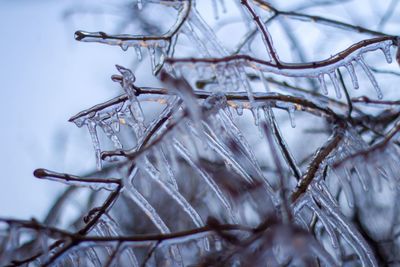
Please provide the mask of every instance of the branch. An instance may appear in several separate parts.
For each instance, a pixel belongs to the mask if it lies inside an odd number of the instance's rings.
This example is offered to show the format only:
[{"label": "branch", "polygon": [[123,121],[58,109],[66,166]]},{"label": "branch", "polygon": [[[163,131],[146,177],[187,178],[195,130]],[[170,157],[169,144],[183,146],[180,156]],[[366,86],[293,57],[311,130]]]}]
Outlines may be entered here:
[{"label": "branch", "polygon": [[[169,29],[166,33],[159,36],[153,36],[131,35],[127,34],[115,35],[110,35],[106,33],[102,32],[95,32],[75,31],[75,38],[77,41],[90,42],[96,42],[103,43],[111,45],[116,45],[128,47],[138,45],[142,46],[155,45],[160,44],[156,41],[170,41],[173,36],[177,34],[180,29],[187,19],[189,15],[192,3],[192,0],[184,0],[179,3],[182,3],[182,10],[179,12],[177,20],[171,29]],[[153,44],[146,43],[150,41],[155,41]]]},{"label": "branch", "polygon": [[400,122],[398,122],[389,132],[381,142],[377,143],[369,148],[365,150],[362,150],[347,157],[335,163],[334,163],[333,167],[336,168],[348,161],[360,156],[366,157],[370,154],[378,150],[384,149],[389,143],[394,136],[400,131]]},{"label": "branch", "polygon": [[312,182],[321,166],[324,161],[334,149],[338,146],[339,142],[343,139],[343,134],[340,130],[336,130],[333,135],[324,146],[317,151],[307,170],[306,174],[302,178],[298,183],[292,195],[292,203],[296,202],[302,194],[306,192],[309,186]]},{"label": "branch", "polygon": [[251,0],[256,3],[262,8],[266,10],[272,11],[276,16],[284,16],[303,21],[308,21],[336,27],[343,29],[354,31],[360,33],[366,33],[375,36],[391,36],[388,34],[383,32],[371,30],[370,29],[335,20],[326,18],[319,16],[309,15],[301,13],[288,11],[282,11],[277,9],[268,3],[263,0]]},{"label": "branch", "polygon": [[262,35],[262,38],[265,44],[268,51],[268,53],[271,59],[275,64],[279,66],[281,64],[273,44],[272,38],[268,30],[264,24],[260,19],[260,17],[256,14],[254,10],[249,4],[247,0],[241,0],[241,4],[246,8],[255,22]]},{"label": "branch", "polygon": [[320,74],[319,68],[324,73],[328,73],[336,70],[337,68],[342,67],[358,59],[363,54],[370,51],[374,51],[378,49],[382,49],[382,44],[387,45],[397,45],[397,37],[393,36],[384,36],[365,40],[364,40],[354,44],[346,49],[329,58],[324,60],[305,63],[286,63],[276,64],[247,55],[233,55],[220,58],[166,58],[165,62],[168,64],[190,63],[194,64],[198,63],[217,64],[226,64],[231,63],[242,64],[254,69],[291,77],[318,77]]}]

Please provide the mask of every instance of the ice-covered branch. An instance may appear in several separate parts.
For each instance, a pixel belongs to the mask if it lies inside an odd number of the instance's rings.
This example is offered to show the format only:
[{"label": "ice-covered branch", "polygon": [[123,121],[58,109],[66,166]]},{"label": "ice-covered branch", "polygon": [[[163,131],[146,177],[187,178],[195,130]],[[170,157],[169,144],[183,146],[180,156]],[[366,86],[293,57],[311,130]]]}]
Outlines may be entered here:
[{"label": "ice-covered branch", "polygon": [[339,144],[343,137],[342,129],[339,129],[334,132],[332,137],[328,140],[326,144],[317,151],[307,170],[305,174],[298,183],[291,197],[292,198],[292,202],[296,202],[302,194],[306,192],[314,179],[317,173],[321,169],[321,165],[332,152]]},{"label": "ice-covered branch", "polygon": [[[102,32],[95,32],[75,31],[75,38],[77,41],[90,42],[96,42],[103,43],[111,45],[119,45],[125,50],[132,46],[133,47],[148,47],[150,46],[164,48],[167,44],[163,41],[169,42],[174,35],[178,33],[187,18],[188,18],[190,10],[192,4],[192,0],[184,0],[179,2],[182,6],[179,8],[180,10],[175,23],[167,32],[161,35],[157,36],[130,35],[126,34],[120,35],[110,35],[106,33]],[[174,4],[178,3],[177,0]]]},{"label": "ice-covered branch", "polygon": [[368,155],[377,151],[385,149],[386,146],[390,143],[393,138],[400,130],[400,124],[398,121],[393,128],[385,135],[384,136],[383,140],[375,144],[369,148],[365,150],[361,150],[354,154],[350,155],[339,161],[334,163],[332,167],[337,168],[343,164],[352,160],[358,157],[368,157]]},{"label": "ice-covered branch", "polygon": [[51,180],[64,183],[68,185],[81,186],[87,186],[95,190],[104,189],[111,191],[116,190],[121,184],[121,179],[103,178],[85,178],[73,175],[51,171],[44,169],[35,169],[34,174],[35,178]]},{"label": "ice-covered branch", "polygon": [[273,44],[272,37],[269,32],[268,30],[260,18],[256,13],[254,9],[252,8],[248,2],[248,0],[241,0],[241,3],[246,9],[250,14],[250,15],[255,22],[262,35],[262,38],[267,49],[269,55],[274,64],[278,66],[282,65],[281,64],[276,51]]},{"label": "ice-covered branch", "polygon": [[374,36],[391,36],[383,32],[373,30],[363,27],[340,21],[319,16],[311,15],[297,12],[293,11],[287,11],[279,10],[270,4],[263,0],[251,0],[262,8],[273,13],[275,17],[282,16],[302,21],[318,23],[337,28],[343,29],[360,33],[365,33]]}]

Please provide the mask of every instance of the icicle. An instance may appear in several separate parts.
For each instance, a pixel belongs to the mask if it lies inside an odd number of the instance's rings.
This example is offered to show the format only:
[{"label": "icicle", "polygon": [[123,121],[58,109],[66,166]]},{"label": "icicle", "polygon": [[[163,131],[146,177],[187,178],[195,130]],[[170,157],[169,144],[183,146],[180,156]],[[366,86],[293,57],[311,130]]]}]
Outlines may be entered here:
[{"label": "icicle", "polygon": [[189,37],[197,46],[200,53],[202,57],[211,57],[211,55],[207,47],[204,42],[200,39],[198,35],[194,30],[191,24],[190,23],[186,23],[182,26],[184,26],[184,31],[185,35]]},{"label": "icicle", "polygon": [[[95,266],[102,266],[100,259],[95,249],[96,248],[87,248],[85,252],[81,251],[81,252],[83,255],[81,256],[87,256],[92,264]],[[108,250],[109,250],[107,245],[106,248]],[[109,251],[108,254],[110,255]]]},{"label": "icicle", "polygon": [[[296,127],[295,117],[295,113],[296,107],[295,105],[291,103],[278,101],[277,103],[276,101],[276,106],[280,108],[286,109],[286,110],[288,114],[292,129]],[[267,113],[267,117],[269,116]]]},{"label": "icicle", "polygon": [[120,45],[120,46],[123,51],[127,51],[129,47],[129,44],[124,42],[123,41]]},{"label": "icicle", "polygon": [[365,62],[362,56],[361,56],[357,59],[358,65],[359,63],[368,77],[377,93],[377,97],[382,100],[383,96],[382,92],[374,76],[368,66]]},{"label": "icicle", "polygon": [[387,171],[385,170],[383,166],[379,166],[378,168],[377,166],[377,170],[379,174],[379,177],[386,181],[387,182],[390,189],[393,190],[394,188],[394,184],[392,180],[390,178]]},{"label": "icicle", "polygon": [[[354,208],[354,199],[352,190],[351,186],[350,181],[346,180],[346,178],[342,178],[337,172],[337,171],[333,169],[333,172],[341,184],[342,185],[342,189],[345,195],[349,208]],[[350,177],[349,178],[346,174],[347,179],[351,178]]]},{"label": "icicle", "polygon": [[[356,175],[361,185],[363,190],[366,191],[368,191],[368,188],[363,178],[364,177],[359,176],[361,175]],[[351,180],[352,176],[350,170],[348,170],[347,168],[345,169],[346,175],[351,182]]]},{"label": "icicle", "polygon": [[[242,177],[249,183],[254,183],[253,179],[243,168],[236,160],[236,158],[226,147],[215,135],[211,136],[207,133],[205,133],[206,138],[207,136],[208,145],[223,158],[226,164],[231,167],[236,173]],[[212,131],[209,127],[209,126],[205,124],[205,127],[209,129],[210,133],[212,133]]]},{"label": "icicle", "polygon": [[210,252],[210,244],[208,236],[207,238],[206,236],[203,240],[204,245],[204,249],[206,252]]},{"label": "icicle", "polygon": [[145,121],[144,116],[140,103],[137,98],[135,94],[134,87],[134,83],[136,79],[135,76],[132,71],[128,69],[118,65],[116,65],[117,70],[122,74],[123,78],[122,86],[128,97],[130,102],[130,109],[132,113],[134,119],[138,126],[141,131],[145,131],[144,119]]},{"label": "icicle", "polygon": [[88,128],[90,136],[91,137],[95,152],[96,160],[96,165],[98,170],[102,170],[101,153],[100,143],[97,135],[96,126],[97,126],[95,122],[91,120],[88,120],[86,124]]},{"label": "icicle", "polygon": [[265,178],[256,158],[248,142],[240,130],[235,124],[232,120],[227,114],[227,113],[222,110],[218,113],[222,116],[218,117],[221,119],[222,124],[225,129],[236,142],[239,146],[244,154],[248,157],[249,161],[253,167],[254,167],[257,172],[259,176]]},{"label": "icicle", "polygon": [[178,157],[176,151],[172,142],[163,142],[166,144],[163,144],[168,155],[169,159],[171,163],[171,168],[174,170],[179,170],[180,168],[180,164],[178,161]]},{"label": "icicle", "polygon": [[260,121],[259,110],[258,108],[253,108],[251,109],[254,121],[255,126],[259,126],[260,125]]},{"label": "icicle", "polygon": [[57,261],[63,263],[62,265],[67,266],[68,266],[67,262],[69,261],[70,263],[70,266],[79,266],[80,264],[79,257],[79,253],[77,252],[71,252],[71,251],[68,253],[64,253],[64,256],[59,257]]},{"label": "icicle", "polygon": [[387,63],[390,64],[392,63],[392,58],[390,48],[391,48],[391,44],[389,43],[384,43],[381,49],[385,56]]},{"label": "icicle", "polygon": [[394,147],[390,146],[387,152],[388,154],[389,159],[384,166],[385,169],[383,170],[386,175],[389,184],[389,188],[392,190],[396,189],[396,184],[399,188],[400,186],[400,182],[399,180],[397,167],[398,163],[398,157],[399,157]]},{"label": "icicle", "polygon": [[158,183],[171,198],[174,199],[189,216],[197,227],[203,226],[204,224],[200,216],[197,212],[183,196],[177,191],[168,183],[164,183],[160,176],[160,173],[154,168],[153,164],[147,159],[146,155],[142,160],[141,166],[149,175],[156,183]]},{"label": "icicle", "polygon": [[129,108],[128,108],[122,112],[119,113],[119,120],[121,124],[125,124],[129,126],[133,131],[136,136],[137,140],[138,139],[143,136],[144,131],[143,130],[142,126],[140,126],[137,122],[137,121],[132,115],[131,109]]},{"label": "icicle", "polygon": [[139,61],[141,61],[143,57],[142,54],[141,48],[140,45],[136,45],[134,46],[135,52]]},{"label": "icicle", "polygon": [[178,186],[177,181],[174,175],[171,165],[168,161],[165,154],[164,150],[161,146],[158,152],[159,153],[155,153],[159,159],[160,160],[160,164],[165,170],[165,172],[169,179],[169,181],[173,187],[177,190],[178,190]]},{"label": "icicle", "polygon": [[111,140],[114,145],[116,149],[122,149],[123,147],[120,141],[112,127],[106,123],[102,121],[99,121],[98,125],[99,125],[108,138]]},{"label": "icicle", "polygon": [[353,86],[354,89],[358,89],[359,87],[358,79],[357,78],[354,68],[353,64],[350,62],[344,66],[346,67],[346,68],[351,78]]},{"label": "icicle", "polygon": [[[189,18],[190,22],[196,25],[199,30],[204,36],[205,38],[215,50],[218,54],[220,56],[228,56],[229,54],[227,50],[221,45],[217,37],[214,32],[210,27],[203,19],[198,12],[196,8],[192,9],[191,10]],[[235,75],[239,76],[237,72]]]},{"label": "icicle", "polygon": [[156,211],[151,205],[136,189],[133,185],[126,185],[125,183],[125,188],[124,192],[129,196],[129,199],[133,200],[149,218],[153,223],[160,231],[162,233],[169,233],[170,231],[169,229]]},{"label": "icicle", "polygon": [[332,82],[333,83],[337,98],[341,99],[341,89],[338,78],[336,72],[337,71],[333,71],[328,74]]},{"label": "icicle", "polygon": [[[120,132],[120,119],[121,118],[117,118],[117,121],[113,121],[111,124],[112,129],[116,132]],[[118,115],[116,116],[118,117]]]},{"label": "icicle", "polygon": [[343,216],[336,203],[332,203],[317,187],[313,186],[311,191],[314,196],[314,199],[319,202],[320,205],[331,215],[326,218],[330,220],[330,222],[336,229],[342,237],[348,241],[349,245],[353,247],[353,248],[359,256],[363,266],[378,266],[376,260],[372,251],[362,236],[357,230],[357,229],[347,222],[347,219]]},{"label": "icicle", "polygon": [[316,213],[316,214],[325,228],[325,229],[329,236],[331,240],[332,246],[335,250],[338,250],[340,247],[339,242],[337,238],[336,234],[334,230],[328,221],[327,218],[328,215],[323,211],[325,210],[320,209],[313,198],[312,196],[311,198],[313,201],[307,205]]},{"label": "icicle", "polygon": [[109,236],[117,236],[121,234],[119,229],[120,229],[119,225],[107,214],[104,214],[101,218],[100,223],[105,227],[107,231]]},{"label": "icicle", "polygon": [[324,74],[323,73],[318,75],[318,79],[320,84],[320,87],[323,93],[323,94],[328,95],[328,92],[326,83],[324,78]]},{"label": "icicle", "polygon": [[238,223],[238,222],[234,215],[231,207],[228,200],[227,199],[219,187],[209,175],[209,174],[196,165],[194,161],[192,160],[188,150],[185,148],[183,144],[179,142],[175,137],[174,140],[175,147],[180,154],[185,160],[199,175],[210,187],[213,190],[217,197],[222,203],[224,207],[227,211],[232,221],[232,223]]},{"label": "icicle", "polygon": [[[138,171],[136,166],[132,172],[124,183],[125,187],[124,188],[123,193],[127,193],[129,199],[135,202],[139,207],[148,217],[159,230],[162,234],[166,234],[170,233],[170,230],[162,219],[157,212],[140,192],[134,187],[132,183]],[[171,250],[172,248],[175,252],[176,257],[181,259],[180,251],[178,245],[172,245]],[[135,260],[137,261],[135,256]]]},{"label": "icicle", "polygon": [[148,48],[148,51],[150,56],[151,62],[151,66],[152,70],[155,70],[155,68],[157,64],[156,65],[155,52],[155,48],[152,46],[150,45],[146,48]]},{"label": "icicle", "polygon": [[289,118],[291,123],[291,127],[294,128],[296,127],[295,117],[294,113],[295,115],[295,109],[296,111],[295,105],[290,105],[287,110],[288,112]]},{"label": "icicle", "polygon": [[245,69],[243,66],[239,66],[237,69],[240,81],[248,96],[251,108],[255,107],[255,102],[254,97],[251,86],[250,86]]},{"label": "icicle", "polygon": [[243,109],[244,111],[243,106],[243,105],[239,103],[237,107],[236,106],[236,111],[238,116],[242,116],[243,114]]},{"label": "icicle", "polygon": [[[363,168],[365,176],[361,175],[357,167],[355,166],[363,166],[364,162],[360,160],[358,160],[357,164],[354,164],[354,166],[350,167],[351,169],[356,175],[362,186],[363,190],[367,192],[369,189],[366,182],[368,182],[369,178],[371,177],[369,172],[368,169],[364,169]],[[350,172],[350,170],[346,169],[346,171],[349,171],[349,175],[351,175]]]},{"label": "icicle", "polygon": [[[289,165],[290,169],[292,173],[296,178],[300,178],[302,175],[302,173],[296,162],[296,161],[291,152],[284,138],[282,136],[281,131],[277,122],[273,111],[272,108],[267,106],[268,107],[264,107],[264,117],[266,121],[270,126],[272,130],[275,141],[280,144],[278,147],[282,154],[286,159],[286,162],[289,163],[289,162],[294,163]],[[282,137],[278,139],[278,135]]]}]

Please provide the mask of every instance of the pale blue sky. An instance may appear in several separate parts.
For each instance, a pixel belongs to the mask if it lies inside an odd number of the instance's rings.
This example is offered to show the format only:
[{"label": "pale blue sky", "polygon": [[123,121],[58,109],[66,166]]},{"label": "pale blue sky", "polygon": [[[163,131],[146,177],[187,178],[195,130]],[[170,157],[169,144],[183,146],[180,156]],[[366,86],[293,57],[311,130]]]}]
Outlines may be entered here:
[{"label": "pale blue sky", "polygon": [[[121,49],[101,45],[80,43],[74,40],[74,32],[77,26],[73,20],[65,20],[62,15],[66,9],[74,6],[74,1],[0,1],[0,110],[2,126],[0,133],[0,165],[1,169],[0,180],[0,216],[9,216],[23,218],[35,217],[42,218],[51,201],[60,191],[63,186],[55,183],[37,180],[32,175],[34,168],[43,167],[63,172],[81,173],[94,168],[94,157],[89,137],[85,129],[78,129],[74,124],[67,122],[68,118],[83,109],[114,96],[119,92],[109,78],[115,72],[113,64],[128,64],[129,58]],[[96,22],[93,18],[79,20],[79,26],[84,29]]]}]

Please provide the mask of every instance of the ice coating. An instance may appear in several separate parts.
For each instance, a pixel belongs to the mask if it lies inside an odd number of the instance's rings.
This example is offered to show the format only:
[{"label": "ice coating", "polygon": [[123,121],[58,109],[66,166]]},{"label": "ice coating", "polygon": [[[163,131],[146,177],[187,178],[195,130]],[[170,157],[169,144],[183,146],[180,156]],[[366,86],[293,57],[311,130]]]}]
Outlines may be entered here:
[{"label": "ice coating", "polygon": [[97,191],[103,189],[110,191],[114,191],[120,186],[120,182],[118,179],[94,178],[84,178],[72,175],[59,173],[51,171],[44,169],[37,169],[33,172],[35,177],[41,179],[51,180],[63,183],[69,185],[79,186],[84,187],[89,187],[92,189]]}]

